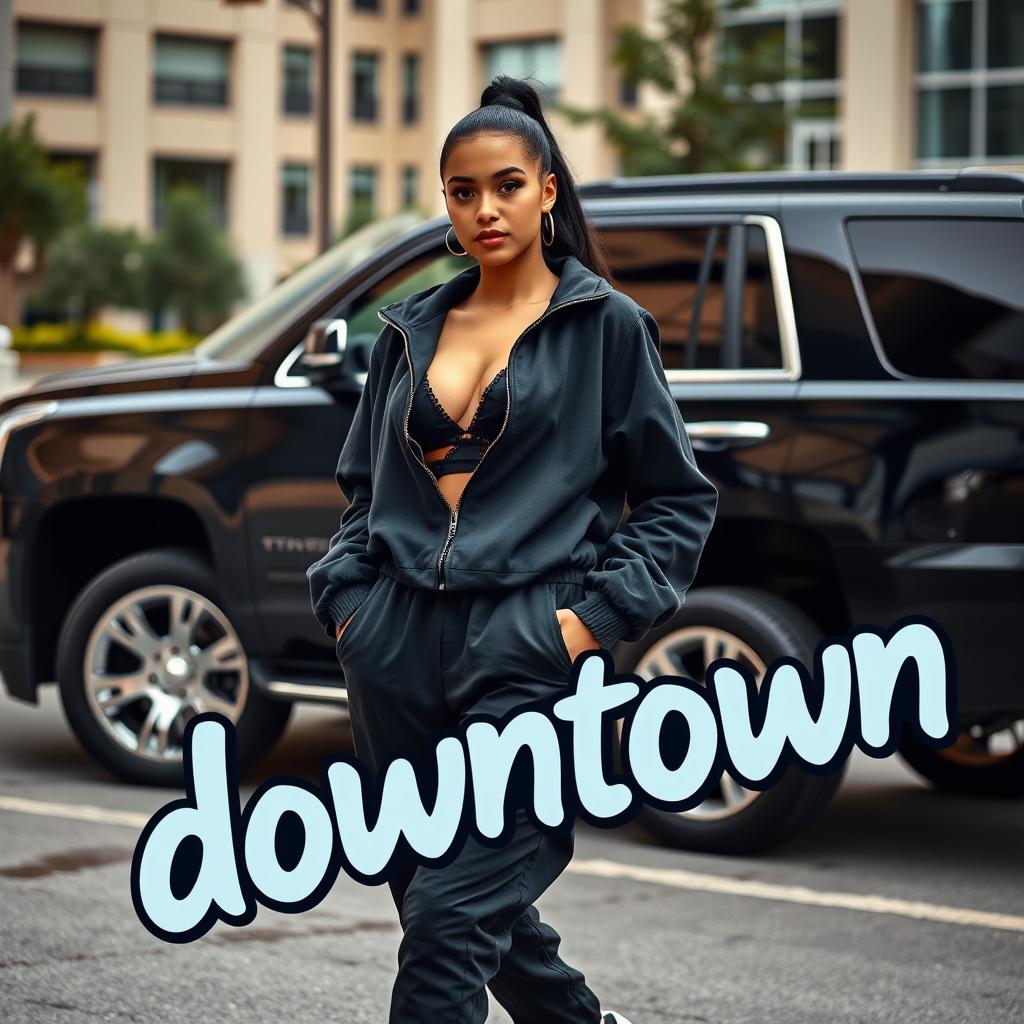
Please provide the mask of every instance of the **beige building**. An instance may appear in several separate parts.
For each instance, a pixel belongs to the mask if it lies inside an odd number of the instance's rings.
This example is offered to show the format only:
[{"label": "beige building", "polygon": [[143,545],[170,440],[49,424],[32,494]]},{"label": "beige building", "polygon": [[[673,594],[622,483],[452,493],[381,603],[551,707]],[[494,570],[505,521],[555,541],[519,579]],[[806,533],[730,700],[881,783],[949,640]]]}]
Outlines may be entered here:
[{"label": "beige building", "polygon": [[[6,55],[0,117],[36,111],[40,137],[55,156],[82,161],[88,170],[92,217],[104,223],[154,229],[168,188],[180,181],[196,182],[206,191],[246,265],[254,295],[317,253],[317,31],[308,13],[286,0],[0,0]],[[646,86],[634,91],[620,81],[608,57],[618,24],[634,22],[656,32],[660,0],[333,0],[332,220],[336,234],[359,203],[384,216],[412,203],[431,214],[445,212],[436,160],[446,131],[479,100],[482,85],[498,71],[540,80],[548,95],[582,107],[610,104],[632,116],[657,111],[664,98]],[[791,168],[878,170],[1022,161],[1024,153],[1024,4],[1017,0],[760,0],[750,10],[727,17],[719,45],[744,47],[774,31],[790,48],[814,47],[808,62],[758,94],[758,102],[784,104],[797,118],[773,154]],[[551,122],[580,180],[616,174],[619,160],[596,125],[570,126],[554,113]]]}]

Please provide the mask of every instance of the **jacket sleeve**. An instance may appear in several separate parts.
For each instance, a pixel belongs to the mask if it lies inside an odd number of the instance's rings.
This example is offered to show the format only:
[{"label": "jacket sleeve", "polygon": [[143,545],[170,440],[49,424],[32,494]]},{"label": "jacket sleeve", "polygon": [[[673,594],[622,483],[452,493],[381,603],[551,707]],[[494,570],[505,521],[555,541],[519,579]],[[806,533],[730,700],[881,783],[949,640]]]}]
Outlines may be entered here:
[{"label": "jacket sleeve", "polygon": [[368,524],[372,492],[371,434],[375,399],[380,382],[382,355],[382,340],[389,327],[385,326],[372,347],[368,374],[347,435],[340,452],[335,477],[340,490],[349,502],[340,519],[340,528],[329,541],[328,551],[306,570],[313,612],[328,636],[334,641],[337,629],[366,598],[378,576],[380,562],[368,553],[369,529]]},{"label": "jacket sleeve", "polygon": [[630,514],[608,540],[601,563],[588,572],[583,583],[589,594],[572,608],[603,648],[610,649],[620,640],[638,641],[651,629],[669,620],[682,605],[697,570],[700,556],[716,515],[719,490],[698,470],[682,416],[669,388],[660,356],[660,333],[654,316],[643,307],[611,376],[603,421],[604,441],[611,466],[621,467]]}]

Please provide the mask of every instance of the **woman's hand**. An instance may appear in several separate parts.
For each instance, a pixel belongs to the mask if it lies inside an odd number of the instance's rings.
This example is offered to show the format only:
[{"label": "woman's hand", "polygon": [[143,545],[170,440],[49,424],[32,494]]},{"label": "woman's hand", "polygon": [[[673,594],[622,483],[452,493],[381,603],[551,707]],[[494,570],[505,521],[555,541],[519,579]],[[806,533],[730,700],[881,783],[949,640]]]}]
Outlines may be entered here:
[{"label": "woman's hand", "polygon": [[343,624],[337,629],[336,634],[336,643],[340,639],[342,634],[353,616],[356,613],[353,611]]},{"label": "woman's hand", "polygon": [[563,640],[570,654],[570,658],[574,663],[577,656],[586,650],[597,649],[601,647],[592,633],[575,612],[570,609],[564,608],[556,609],[555,614],[562,632]]}]

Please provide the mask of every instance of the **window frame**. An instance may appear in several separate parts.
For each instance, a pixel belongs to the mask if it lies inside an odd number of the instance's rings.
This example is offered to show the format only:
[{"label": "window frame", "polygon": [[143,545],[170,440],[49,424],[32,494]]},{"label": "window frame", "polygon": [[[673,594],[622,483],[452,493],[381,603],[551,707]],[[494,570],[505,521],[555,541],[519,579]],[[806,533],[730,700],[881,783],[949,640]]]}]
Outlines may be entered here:
[{"label": "window frame", "polygon": [[[99,98],[98,81],[98,68],[100,60],[100,26],[86,25],[70,22],[55,22],[27,17],[14,17],[11,22],[13,30],[10,45],[10,56],[11,60],[10,81],[11,96],[15,99],[19,96],[60,100],[83,101],[95,101]],[[87,71],[78,73],[88,76],[84,90],[62,90],[50,88],[37,89],[25,86],[22,81],[23,72],[38,70],[31,64],[22,64],[19,55],[19,36],[23,29],[60,32],[79,35],[86,38],[90,51],[91,63]],[[45,70],[51,77],[57,69],[48,65]]]},{"label": "window frame", "polygon": [[[617,230],[667,229],[686,227],[720,227],[740,225],[761,227],[764,232],[769,271],[776,314],[782,365],[777,368],[756,367],[746,368],[700,368],[684,369],[664,367],[668,382],[725,381],[795,381],[800,379],[802,370],[794,310],[781,227],[777,219],[765,214],[721,213],[638,215],[634,214],[595,219],[597,230],[602,233]],[[735,312],[736,290],[730,286],[732,279],[727,262],[724,284],[726,300],[725,318],[727,322],[738,322]]]}]

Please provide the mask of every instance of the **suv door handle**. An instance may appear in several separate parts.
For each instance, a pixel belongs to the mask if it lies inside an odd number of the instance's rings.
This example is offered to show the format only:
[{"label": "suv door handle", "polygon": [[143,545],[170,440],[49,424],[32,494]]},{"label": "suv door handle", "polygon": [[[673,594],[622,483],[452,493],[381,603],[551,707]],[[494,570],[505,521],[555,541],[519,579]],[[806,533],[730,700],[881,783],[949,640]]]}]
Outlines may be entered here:
[{"label": "suv door handle", "polygon": [[762,421],[738,420],[706,420],[687,422],[686,427],[693,448],[700,450],[722,450],[728,447],[761,441],[767,438],[771,431],[770,425]]}]

